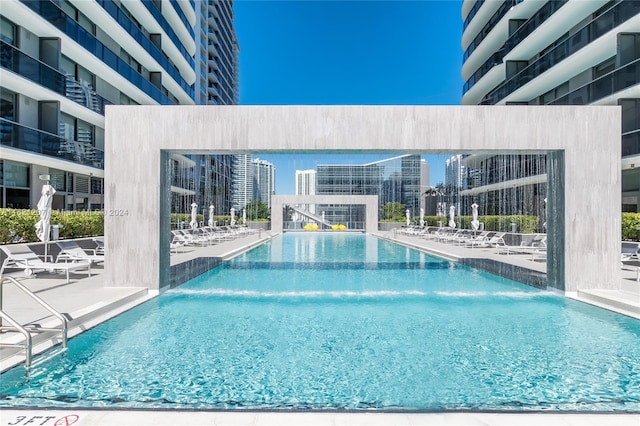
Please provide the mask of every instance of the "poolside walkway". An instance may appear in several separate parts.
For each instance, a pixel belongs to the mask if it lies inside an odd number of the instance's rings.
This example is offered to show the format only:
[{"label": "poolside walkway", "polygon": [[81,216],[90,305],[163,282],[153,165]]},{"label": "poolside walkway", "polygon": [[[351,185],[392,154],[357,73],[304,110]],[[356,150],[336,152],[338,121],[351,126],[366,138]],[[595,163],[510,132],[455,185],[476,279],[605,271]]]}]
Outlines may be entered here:
[{"label": "poolside walkway", "polygon": [[[328,425],[456,425],[537,425],[543,423],[548,426],[640,425],[640,414],[478,413],[392,413],[242,412],[138,411],[116,410],[29,410],[1,410],[0,426],[41,425],[174,425],[178,424],[201,425]],[[145,289],[105,287],[103,281],[103,267],[97,265],[89,278],[84,272],[72,275],[71,282],[67,284],[63,275],[43,274],[37,277],[26,277],[19,270],[6,275],[12,276],[70,319],[69,337],[74,336],[153,297]],[[534,261],[530,255],[497,255],[493,249],[479,248],[469,249],[451,244],[402,235],[389,231],[375,233],[378,237],[388,239],[456,261],[463,259],[487,259],[521,267],[539,273],[546,273],[546,263],[540,259]],[[621,290],[580,292],[570,297],[640,319],[640,284],[636,280],[636,267],[623,267]],[[172,265],[198,257],[219,257],[228,259],[270,239],[274,236],[266,230],[219,244],[203,247],[188,247],[170,257]],[[5,284],[2,295],[5,310],[20,323],[38,323],[42,326],[52,325],[57,321],[35,305],[12,285]],[[4,348],[0,350],[0,372],[25,360],[23,356]],[[34,342],[34,353],[42,352],[58,341],[50,337]],[[0,335],[0,341],[18,337]]]},{"label": "poolside walkway", "polygon": [[[495,248],[469,248],[451,243],[425,239],[417,236],[406,235],[391,231],[374,233],[374,235],[455,261],[461,261],[465,259],[489,260],[503,264],[516,266],[535,273],[546,274],[546,263],[545,258],[529,254],[497,254]],[[620,290],[579,290],[574,294],[565,294],[573,299],[636,318],[640,320],[640,284],[637,280],[640,268],[635,266],[624,265],[621,270],[622,274],[620,286]]]}]

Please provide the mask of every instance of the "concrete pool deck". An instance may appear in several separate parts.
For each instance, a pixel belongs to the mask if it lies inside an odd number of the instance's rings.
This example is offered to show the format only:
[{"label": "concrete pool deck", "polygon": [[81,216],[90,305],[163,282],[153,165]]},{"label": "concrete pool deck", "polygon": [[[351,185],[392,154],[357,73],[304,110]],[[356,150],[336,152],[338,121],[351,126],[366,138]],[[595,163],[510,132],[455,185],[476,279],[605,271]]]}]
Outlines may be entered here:
[{"label": "concrete pool deck", "polygon": [[[42,409],[12,410],[1,410],[0,425],[40,425],[164,425],[187,424],[191,425],[210,424],[235,425],[326,425],[416,425],[420,424],[439,425],[537,425],[543,422],[548,425],[640,425],[640,414],[530,413],[381,413],[253,412],[218,411],[212,412],[170,411],[88,410],[64,410]],[[154,297],[144,289],[121,287],[104,287],[103,267],[97,265],[89,278],[85,273],[72,274],[71,282],[67,284],[63,275],[43,274],[39,278],[26,277],[20,272],[8,273],[70,319],[69,336],[73,336]],[[496,254],[494,249],[482,248],[468,249],[460,246],[382,231],[377,236],[454,260],[474,258],[493,260],[542,273],[546,271],[545,261],[532,261],[530,255],[512,255]],[[594,290],[567,296],[640,319],[640,283],[636,282],[636,267],[623,266],[621,290]],[[196,257],[219,257],[228,259],[273,237],[270,233],[264,231],[207,247],[188,247],[170,257],[172,265],[187,261]],[[3,294],[4,306],[15,319],[22,323],[38,323],[44,326],[54,323],[47,312],[40,310],[12,285],[5,285]],[[2,371],[24,360],[24,356],[15,355],[5,348],[0,350],[0,367]],[[55,340],[48,338],[34,344],[34,353],[45,351]],[[10,336],[0,334],[0,341],[6,341]]]}]

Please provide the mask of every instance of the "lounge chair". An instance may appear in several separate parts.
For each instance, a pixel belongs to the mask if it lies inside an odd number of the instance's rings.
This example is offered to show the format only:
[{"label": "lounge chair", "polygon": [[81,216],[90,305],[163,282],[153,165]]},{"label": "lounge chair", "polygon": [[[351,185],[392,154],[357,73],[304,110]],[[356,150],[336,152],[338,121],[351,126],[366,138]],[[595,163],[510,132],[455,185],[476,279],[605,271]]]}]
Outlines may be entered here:
[{"label": "lounge chair", "polygon": [[101,255],[105,254],[104,241],[102,238],[93,238],[94,243],[96,244],[95,253],[96,254],[98,255],[103,254]]},{"label": "lounge chair", "polygon": [[502,237],[494,243],[494,246],[497,254],[518,254],[516,253],[525,254],[538,253],[546,250],[546,235],[537,235],[524,240],[518,245],[507,245]]},{"label": "lounge chair", "polygon": [[85,269],[88,271],[88,275],[91,276],[91,263],[85,260],[74,262],[61,263],[45,262],[25,244],[12,244],[14,245],[1,246],[0,248],[6,253],[7,257],[4,261],[0,270],[0,277],[6,268],[15,268],[24,269],[25,274],[29,276],[40,271],[57,272],[66,272],[67,283],[70,283],[70,271],[75,271]]},{"label": "lounge chair", "polygon": [[[60,252],[56,258],[56,262],[60,262],[61,259],[66,262],[71,261],[88,261],[91,263],[95,263],[104,262],[105,256],[97,253],[96,249],[84,249],[78,245],[75,241],[66,240],[64,241],[56,241],[56,245],[60,248]],[[87,251],[93,252],[93,254],[88,254]]]},{"label": "lounge chair", "polygon": [[468,247],[483,246],[488,243],[489,239],[489,235],[492,231],[481,231],[480,233],[472,237],[465,241],[465,247]]},{"label": "lounge chair", "polygon": [[636,268],[636,281],[640,283],[640,243],[632,242],[622,242],[621,249],[621,262],[622,266],[628,266]]},{"label": "lounge chair", "polygon": [[632,242],[625,242],[627,241],[621,243],[621,260],[622,262],[634,260],[640,260],[640,243]]}]

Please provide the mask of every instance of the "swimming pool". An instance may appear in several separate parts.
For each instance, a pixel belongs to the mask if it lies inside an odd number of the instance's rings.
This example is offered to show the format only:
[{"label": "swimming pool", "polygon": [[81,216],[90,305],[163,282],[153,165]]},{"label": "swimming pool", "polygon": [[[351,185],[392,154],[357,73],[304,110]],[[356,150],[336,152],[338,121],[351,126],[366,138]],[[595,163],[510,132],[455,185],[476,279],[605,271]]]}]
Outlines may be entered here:
[{"label": "swimming pool", "polygon": [[20,367],[3,374],[0,383],[0,406],[221,409],[356,410],[640,411],[640,322],[547,292],[362,234],[288,233],[71,340],[67,353],[34,367],[28,378]]}]

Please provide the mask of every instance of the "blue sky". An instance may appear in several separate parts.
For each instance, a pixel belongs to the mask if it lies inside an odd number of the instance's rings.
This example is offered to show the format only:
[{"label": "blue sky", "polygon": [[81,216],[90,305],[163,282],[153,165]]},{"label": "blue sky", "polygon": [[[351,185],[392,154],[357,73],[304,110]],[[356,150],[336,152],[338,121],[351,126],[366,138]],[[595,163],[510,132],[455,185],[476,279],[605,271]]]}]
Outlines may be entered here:
[{"label": "blue sky", "polygon": [[[234,3],[235,25],[240,47],[240,105],[337,105],[352,104],[375,105],[459,105],[463,80],[460,76],[462,54],[460,40],[462,31],[461,0],[420,1],[260,1],[239,0]],[[344,156],[256,155],[276,165],[276,194],[294,194],[294,174],[296,169],[313,169],[317,163],[334,163],[350,161],[359,164],[390,156]],[[444,180],[444,161],[448,156],[426,156],[431,168],[430,181],[432,185]]]}]

